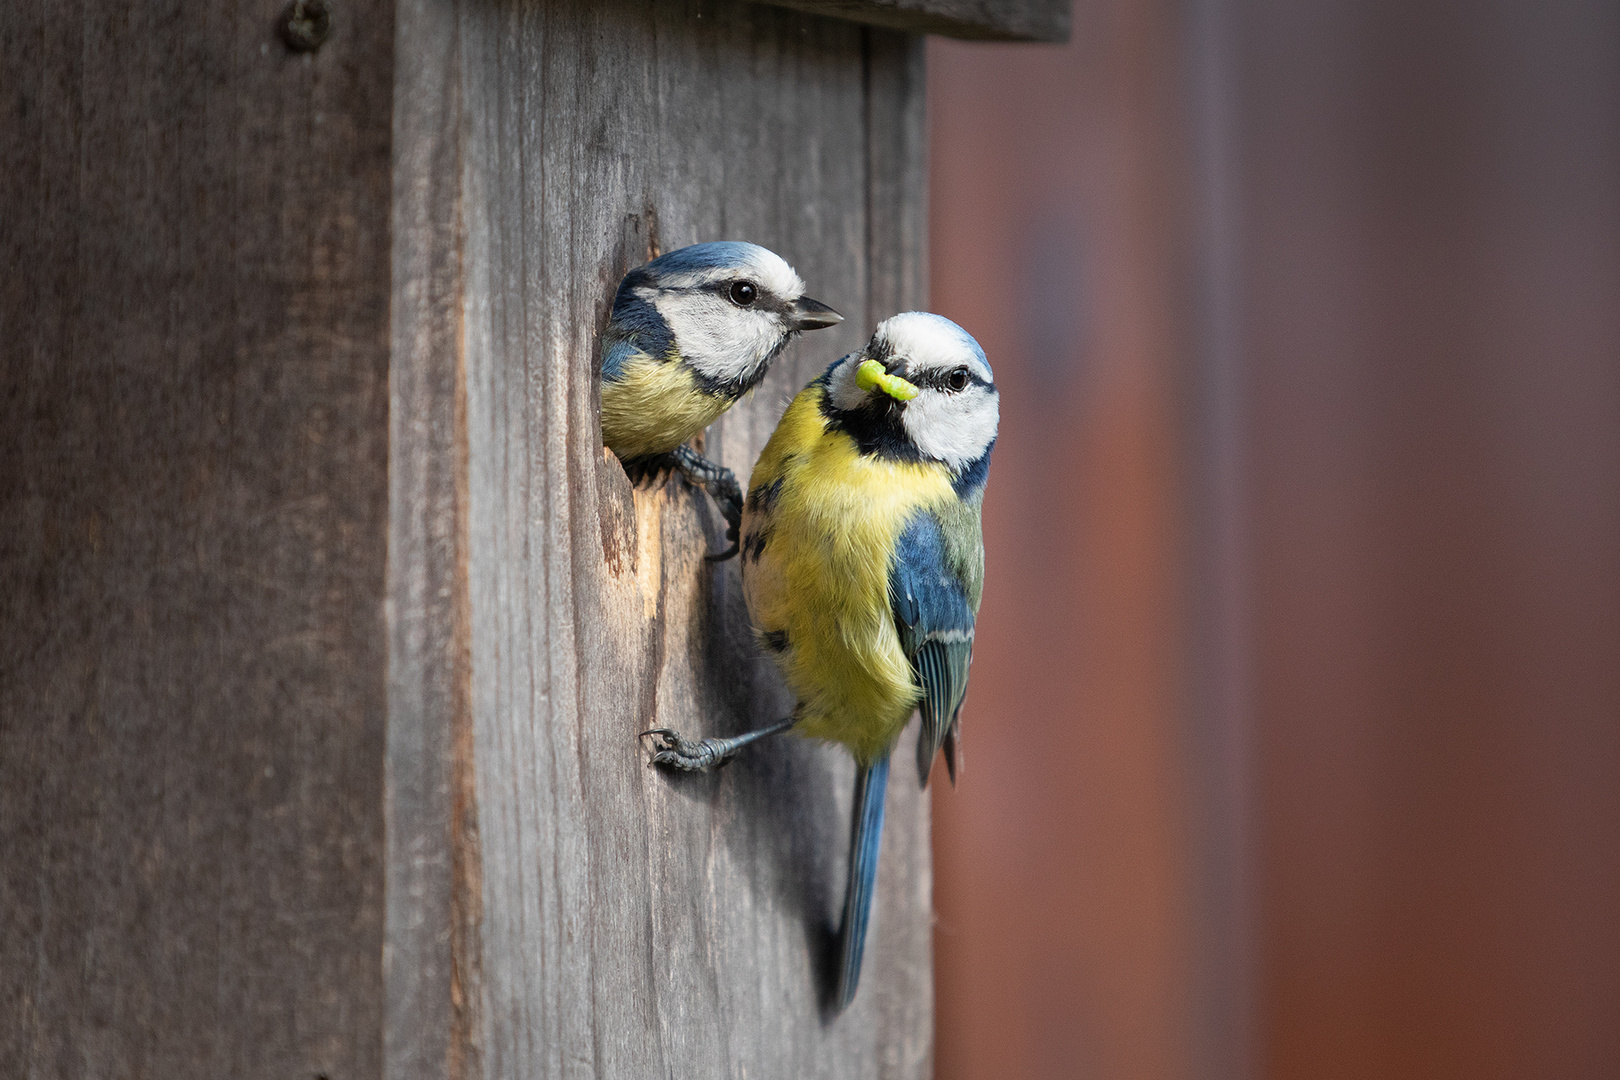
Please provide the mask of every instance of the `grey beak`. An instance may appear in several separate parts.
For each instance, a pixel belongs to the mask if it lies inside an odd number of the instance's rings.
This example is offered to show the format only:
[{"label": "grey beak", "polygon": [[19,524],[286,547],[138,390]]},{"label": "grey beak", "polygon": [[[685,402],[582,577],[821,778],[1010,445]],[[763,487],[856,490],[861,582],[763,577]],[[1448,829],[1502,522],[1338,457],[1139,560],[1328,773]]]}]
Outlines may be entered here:
[{"label": "grey beak", "polygon": [[800,331],[811,330],[833,326],[843,321],[843,316],[830,307],[818,301],[802,296],[790,306],[790,316],[793,328]]}]

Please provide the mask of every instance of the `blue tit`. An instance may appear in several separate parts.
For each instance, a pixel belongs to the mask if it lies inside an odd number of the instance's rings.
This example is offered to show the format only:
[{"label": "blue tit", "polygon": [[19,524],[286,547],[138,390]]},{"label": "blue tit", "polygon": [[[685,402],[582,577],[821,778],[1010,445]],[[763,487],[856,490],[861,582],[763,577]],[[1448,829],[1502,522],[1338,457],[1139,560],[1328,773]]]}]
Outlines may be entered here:
[{"label": "blue tit", "polygon": [[834,1005],[845,1008],[856,990],[875,879],[890,753],[914,709],[921,715],[916,764],[924,786],[937,752],[942,749],[954,784],[959,726],[983,581],[981,505],[1000,412],[991,366],[973,337],[938,315],[912,312],[882,322],[865,349],[835,363],[792,401],[753,471],[741,529],[745,599],[761,648],[774,659],[798,701],[791,716],[772,726],[729,739],[689,740],[666,728],[653,732],[656,763],[683,769],[707,768],[759,738],[789,729],[846,746],[857,766],[851,848]]},{"label": "blue tit", "polygon": [[660,458],[717,497],[735,539],[741,511],[742,495],[730,471],[713,464],[685,445],[763,378],[770,363],[797,332],[839,324],[843,317],[828,306],[804,296],[804,283],[784,259],[761,246],[740,242],[710,242],[674,250],[626,274],[619,285],[601,350],[601,417],[604,442],[632,472],[643,471]]}]

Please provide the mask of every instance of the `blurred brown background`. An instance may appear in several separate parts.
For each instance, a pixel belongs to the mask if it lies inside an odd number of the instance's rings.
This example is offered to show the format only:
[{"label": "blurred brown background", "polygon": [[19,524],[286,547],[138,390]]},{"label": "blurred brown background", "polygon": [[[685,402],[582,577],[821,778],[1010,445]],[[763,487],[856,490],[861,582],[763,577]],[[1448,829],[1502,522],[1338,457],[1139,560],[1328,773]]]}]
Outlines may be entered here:
[{"label": "blurred brown background", "polygon": [[1604,1078],[1620,1077],[1620,7],[1611,3],[1080,2],[1070,47],[931,44],[933,305],[980,337],[997,369],[1004,417],[985,521],[990,570],[968,711],[962,785],[935,792],[939,1077]]}]

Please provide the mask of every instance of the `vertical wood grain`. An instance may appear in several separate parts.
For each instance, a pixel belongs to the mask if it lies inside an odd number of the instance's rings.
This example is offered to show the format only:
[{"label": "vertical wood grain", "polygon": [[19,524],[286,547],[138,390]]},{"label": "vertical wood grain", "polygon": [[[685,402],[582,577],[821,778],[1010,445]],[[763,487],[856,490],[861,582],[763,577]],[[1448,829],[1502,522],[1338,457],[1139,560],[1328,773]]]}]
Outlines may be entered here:
[{"label": "vertical wood grain", "polygon": [[710,451],[745,473],[789,395],[890,312],[923,301],[920,48],[906,36],[746,4],[403,2],[340,6],[331,41],[314,57],[288,56],[272,33],[280,3],[7,9],[0,23],[3,176],[4,340],[0,564],[0,1008],[0,1073],[9,1076],[923,1075],[931,1056],[927,808],[915,788],[896,784],[867,980],[855,1009],[833,1022],[817,1008],[844,865],[851,765],[840,753],[786,739],[713,776],[673,780],[647,769],[635,733],[655,722],[731,732],[777,717],[789,703],[749,640],[735,566],[701,561],[721,530],[711,506],[675,481],[635,491],[598,445],[594,349],[614,282],[654,249],[728,235],[779,249],[850,322],[797,345],[753,398],[712,429]]},{"label": "vertical wood grain", "polygon": [[333,39],[317,57],[290,56],[273,33],[278,3],[91,2],[5,6],[0,16],[0,557],[0,1075],[8,1077],[374,1077],[380,1074],[383,910],[384,583],[391,5],[346,3]]},{"label": "vertical wood grain", "polygon": [[465,364],[462,340],[463,157],[458,26],[454,9],[431,0],[404,0],[398,5],[392,206],[392,274],[388,559],[387,918],[384,970],[387,989],[383,1037],[385,1070],[389,1077],[470,1077],[478,1074],[477,939],[478,902],[476,805],[471,797],[469,617],[467,607]]},{"label": "vertical wood grain", "polygon": [[[657,724],[729,734],[779,718],[791,704],[749,637],[736,564],[705,564],[723,528],[710,503],[675,480],[634,489],[599,442],[595,345],[618,277],[656,251],[714,238],[746,238],[780,251],[848,322],[795,344],[755,394],[710,429],[708,450],[744,476],[792,392],[867,336],[876,319],[924,299],[920,48],[907,37],[748,4],[420,2],[401,21],[395,194],[451,187],[458,214],[424,223],[419,255],[396,261],[395,300],[423,313],[442,296],[447,328],[418,349],[424,380],[395,383],[396,404],[441,418],[436,428],[395,428],[395,462],[465,454],[465,498],[443,487],[446,595],[464,591],[468,663],[462,676],[444,628],[430,663],[450,690],[390,737],[393,820],[418,820],[424,844],[477,845],[465,877],[444,850],[415,865],[417,892],[391,896],[389,985],[403,995],[419,973],[406,954],[433,959],[432,983],[416,1006],[390,1014],[388,1062],[402,1075],[438,1075],[446,1055],[470,1076],[922,1076],[931,1068],[927,807],[914,785],[894,785],[870,964],[855,1008],[833,1021],[820,1012],[843,872],[853,766],[840,751],[779,739],[711,776],[670,777],[649,769],[636,733]],[[435,762],[455,741],[460,677],[471,719],[462,759]],[[469,781],[477,833],[452,825],[457,779]],[[421,617],[427,594],[404,598],[395,572],[396,628]],[[457,923],[456,896],[477,896],[476,924]],[[448,1010],[464,1007],[477,1018],[458,1032]],[[415,334],[396,310],[395,341]],[[450,975],[477,972],[458,992]],[[453,400],[465,393],[464,431]],[[466,579],[454,579],[458,542]],[[434,267],[454,277],[440,291]]]}]

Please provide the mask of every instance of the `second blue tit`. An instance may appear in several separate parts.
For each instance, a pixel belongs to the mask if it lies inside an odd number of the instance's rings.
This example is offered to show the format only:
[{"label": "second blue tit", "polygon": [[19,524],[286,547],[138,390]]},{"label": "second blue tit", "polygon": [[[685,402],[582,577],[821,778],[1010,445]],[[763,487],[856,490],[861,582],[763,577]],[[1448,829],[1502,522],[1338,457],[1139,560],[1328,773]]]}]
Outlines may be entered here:
[{"label": "second blue tit", "polygon": [[791,717],[773,726],[728,739],[687,740],[673,731],[658,730],[654,762],[686,769],[712,766],[759,737],[788,729],[846,746],[858,767],[835,1008],[843,1009],[855,995],[874,890],[890,755],[913,710],[921,713],[916,765],[923,784],[940,749],[954,782],[959,725],[983,580],[981,505],[1000,415],[991,366],[975,340],[952,321],[927,313],[906,313],[882,322],[865,349],[834,364],[792,401],[753,471],[742,528],[743,585],[758,641],[779,667],[798,701]]},{"label": "second blue tit", "polygon": [[763,379],[769,364],[797,332],[836,325],[843,318],[829,307],[804,295],[805,285],[787,261],[761,246],[742,242],[710,242],[674,250],[626,274],[617,290],[609,324],[602,339],[601,396],[603,441],[632,472],[667,454],[687,477],[716,495],[735,535],[740,515],[741,493],[732,474],[684,445]]}]

